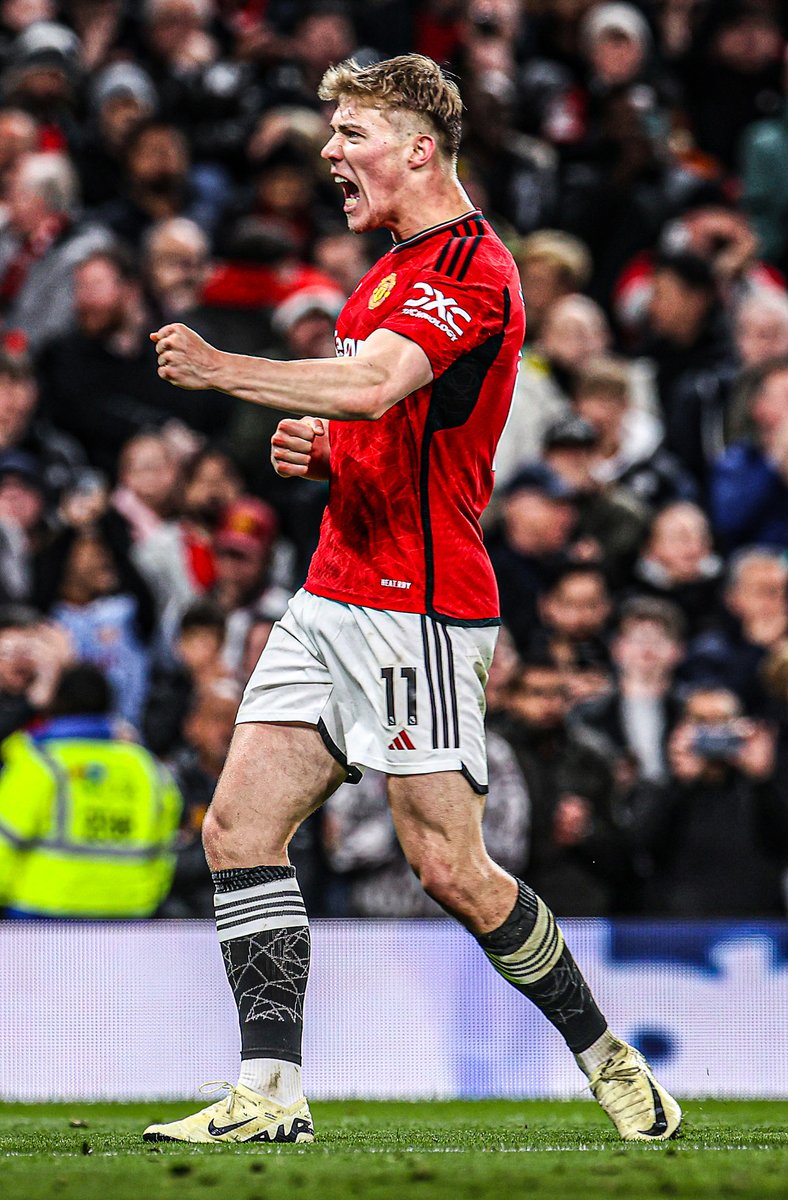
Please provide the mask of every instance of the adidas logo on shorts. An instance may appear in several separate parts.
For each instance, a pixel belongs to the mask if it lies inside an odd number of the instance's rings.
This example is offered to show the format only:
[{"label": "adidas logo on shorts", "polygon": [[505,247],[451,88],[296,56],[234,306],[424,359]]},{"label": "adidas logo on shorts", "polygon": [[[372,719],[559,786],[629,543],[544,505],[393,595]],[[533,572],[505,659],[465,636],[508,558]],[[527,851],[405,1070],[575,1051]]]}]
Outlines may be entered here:
[{"label": "adidas logo on shorts", "polygon": [[416,748],[406,731],[403,728],[388,747],[389,750],[415,750]]}]

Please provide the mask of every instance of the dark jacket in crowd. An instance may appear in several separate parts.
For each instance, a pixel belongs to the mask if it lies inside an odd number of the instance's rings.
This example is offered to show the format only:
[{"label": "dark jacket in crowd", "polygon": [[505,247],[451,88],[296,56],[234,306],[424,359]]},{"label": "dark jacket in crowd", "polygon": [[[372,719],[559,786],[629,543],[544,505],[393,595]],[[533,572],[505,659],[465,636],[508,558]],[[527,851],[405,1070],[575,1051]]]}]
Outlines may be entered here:
[{"label": "dark jacket in crowd", "polygon": [[213,391],[186,391],[176,388],[157,375],[155,349],[146,338],[134,354],[117,354],[102,340],[89,338],[74,330],[49,344],[41,358],[42,400],[48,415],[56,425],[80,441],[93,464],[112,474],[121,447],[142,429],[158,428],[173,418],[210,437],[219,437],[226,428],[234,401]]},{"label": "dark jacket in crowd", "polygon": [[638,841],[654,858],[653,876],[647,890],[647,912],[678,918],[739,917],[776,917],[786,913],[780,880],[788,864],[788,779],[781,777],[768,782],[756,782],[731,769],[720,783],[673,784],[670,788],[652,792],[650,805],[641,808],[638,824]]},{"label": "dark jacket in crowd", "polygon": [[[589,737],[562,729],[547,732],[531,729],[524,722],[509,716],[495,725],[511,746],[524,776],[531,802],[531,855],[526,880],[556,913],[565,916],[602,916],[618,911],[626,903],[635,873],[624,833],[618,826],[614,806],[615,783],[611,761],[605,757],[604,748],[593,743]],[[554,835],[554,822],[560,801],[569,797],[579,797],[591,804],[592,816],[589,833],[573,846],[558,845]]]}]

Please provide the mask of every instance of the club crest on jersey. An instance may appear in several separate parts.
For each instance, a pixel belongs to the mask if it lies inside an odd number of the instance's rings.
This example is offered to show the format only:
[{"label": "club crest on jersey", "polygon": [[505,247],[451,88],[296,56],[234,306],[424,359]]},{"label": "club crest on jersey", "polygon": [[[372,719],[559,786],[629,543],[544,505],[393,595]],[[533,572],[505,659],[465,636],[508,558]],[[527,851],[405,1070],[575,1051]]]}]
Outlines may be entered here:
[{"label": "club crest on jersey", "polygon": [[418,282],[413,285],[413,290],[422,292],[419,297],[406,299],[403,311],[409,315],[425,319],[440,329],[453,341],[463,336],[465,329],[457,322],[463,322],[466,327],[471,321],[471,315],[458,304],[454,298],[445,294],[439,289],[424,282]]},{"label": "club crest on jersey", "polygon": [[382,278],[375,287],[370,297],[367,307],[371,310],[375,309],[387,299],[393,290],[396,284],[397,277],[396,273],[392,273]]}]

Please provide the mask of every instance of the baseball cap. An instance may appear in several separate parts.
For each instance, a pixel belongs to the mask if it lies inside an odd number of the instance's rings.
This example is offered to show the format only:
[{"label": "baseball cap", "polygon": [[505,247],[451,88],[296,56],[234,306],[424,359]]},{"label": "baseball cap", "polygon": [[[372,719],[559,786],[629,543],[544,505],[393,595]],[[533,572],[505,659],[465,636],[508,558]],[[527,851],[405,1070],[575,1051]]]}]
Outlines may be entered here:
[{"label": "baseball cap", "polygon": [[79,69],[80,38],[66,26],[56,22],[46,21],[35,21],[19,34],[12,44],[9,65],[16,70],[27,70],[40,67],[61,69],[69,78],[78,76]]},{"label": "baseball cap", "polygon": [[11,450],[0,455],[0,480],[8,475],[14,475],[20,477],[43,493],[46,489],[40,465],[37,459],[25,451]]},{"label": "baseball cap", "polygon": [[590,423],[578,416],[571,415],[555,420],[548,428],[544,436],[543,445],[545,450],[561,448],[590,448],[597,445],[599,438],[598,433]]},{"label": "baseball cap", "polygon": [[134,99],[143,107],[154,111],[157,104],[157,95],[150,76],[138,65],[128,62],[118,62],[110,65],[96,75],[91,90],[91,101],[96,109],[100,109],[111,99],[121,96]]},{"label": "baseball cap", "polygon": [[561,501],[574,501],[575,493],[559,475],[544,463],[533,463],[521,468],[512,478],[504,489],[504,495],[508,497],[520,491],[530,491],[538,493],[552,500]]},{"label": "baseball cap", "polygon": [[228,506],[223,515],[214,540],[216,549],[233,549],[245,554],[260,553],[269,549],[277,533],[278,525],[276,514],[271,506],[253,497],[244,497]]},{"label": "baseball cap", "polygon": [[277,306],[272,315],[272,329],[279,335],[287,334],[297,322],[310,313],[315,312],[326,315],[331,321],[335,321],[345,302],[345,298],[341,290],[324,287],[309,287],[297,291]]},{"label": "baseball cap", "polygon": [[591,9],[582,24],[582,39],[587,45],[595,42],[602,36],[609,33],[619,33],[645,47],[650,43],[650,30],[644,17],[634,6],[627,3],[614,2],[600,5]]}]

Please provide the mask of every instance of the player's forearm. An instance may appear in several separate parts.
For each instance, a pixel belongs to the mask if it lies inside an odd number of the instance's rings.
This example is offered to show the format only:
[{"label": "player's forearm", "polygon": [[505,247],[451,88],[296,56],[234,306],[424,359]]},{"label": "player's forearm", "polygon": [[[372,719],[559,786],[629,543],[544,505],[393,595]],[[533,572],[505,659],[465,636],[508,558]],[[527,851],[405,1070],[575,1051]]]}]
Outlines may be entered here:
[{"label": "player's forearm", "polygon": [[387,394],[387,374],[381,366],[369,360],[352,358],[303,360],[288,362],[217,352],[217,365],[211,379],[211,386],[241,399],[282,412],[299,412],[309,416],[340,420],[374,420],[383,413],[392,401]]}]

